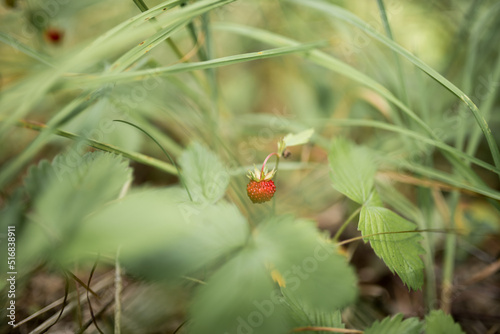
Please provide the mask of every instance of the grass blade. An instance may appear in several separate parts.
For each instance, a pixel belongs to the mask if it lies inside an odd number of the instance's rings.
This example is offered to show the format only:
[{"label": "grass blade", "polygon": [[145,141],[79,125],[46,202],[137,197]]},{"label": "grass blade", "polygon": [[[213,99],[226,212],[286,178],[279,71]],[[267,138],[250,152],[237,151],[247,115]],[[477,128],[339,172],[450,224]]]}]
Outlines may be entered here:
[{"label": "grass blade", "polygon": [[308,51],[318,47],[322,43],[310,43],[300,45],[283,47],[248,53],[223,57],[205,61],[186,63],[179,63],[171,66],[113,74],[106,74],[99,77],[68,79],[69,82],[77,86],[82,85],[100,85],[113,82],[120,81],[121,83],[126,82],[140,80],[150,76],[167,76],[179,73],[221,67],[249,61],[281,56],[289,54]]},{"label": "grass blade", "polygon": [[288,0],[298,4],[307,6],[328,14],[336,18],[347,22],[359,28],[369,35],[376,39],[405,58],[425,72],[432,78],[463,101],[472,112],[485,137],[487,142],[496,167],[500,168],[500,151],[496,143],[488,124],[478,108],[467,95],[456,86],[431,67],[405,49],[377,31],[372,27],[352,13],[340,7],[320,1],[314,0]]}]

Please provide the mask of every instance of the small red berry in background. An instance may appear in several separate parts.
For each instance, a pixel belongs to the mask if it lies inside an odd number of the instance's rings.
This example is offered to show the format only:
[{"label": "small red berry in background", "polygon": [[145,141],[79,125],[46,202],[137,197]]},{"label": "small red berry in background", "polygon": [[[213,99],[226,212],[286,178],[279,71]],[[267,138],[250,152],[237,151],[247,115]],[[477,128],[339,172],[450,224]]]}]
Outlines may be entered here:
[{"label": "small red berry in background", "polygon": [[53,44],[59,44],[61,43],[64,36],[64,34],[62,30],[55,28],[47,28],[45,31],[45,36],[48,41]]}]

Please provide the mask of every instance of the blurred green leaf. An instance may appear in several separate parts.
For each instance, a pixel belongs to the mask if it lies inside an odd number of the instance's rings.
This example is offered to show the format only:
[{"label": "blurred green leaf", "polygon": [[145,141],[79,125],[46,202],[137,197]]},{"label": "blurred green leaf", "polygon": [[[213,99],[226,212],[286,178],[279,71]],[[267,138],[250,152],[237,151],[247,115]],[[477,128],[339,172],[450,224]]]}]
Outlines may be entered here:
[{"label": "blurred green leaf", "polygon": [[[184,275],[192,275],[196,271],[210,266],[232,255],[244,246],[249,236],[249,228],[246,220],[235,206],[221,200],[216,204],[204,207],[188,202],[178,204],[183,219],[176,221],[171,218],[163,223],[167,226],[156,232],[163,232],[171,235],[164,236],[162,241],[148,252],[138,252],[137,248],[131,249],[134,253],[129,255],[125,262],[134,272],[158,279],[163,279],[172,277],[178,278]],[[148,236],[143,236],[144,244],[148,244]],[[147,224],[148,220],[143,218],[142,225]],[[141,235],[136,233],[136,237]]]},{"label": "blurred green leaf", "polygon": [[[48,249],[57,249],[64,244],[86,216],[105,203],[118,197],[126,184],[131,181],[132,172],[128,165],[121,157],[114,154],[98,152],[88,153],[83,156],[78,155],[74,150],[66,154],[57,156],[49,167],[47,162],[43,161],[36,167],[32,167],[26,180],[26,188],[33,197],[33,211],[29,216],[31,221],[20,241],[20,257],[25,256],[26,263],[38,258]],[[100,229],[95,229],[94,233]]]},{"label": "blurred green leaf", "polygon": [[[284,291],[284,297],[283,302],[287,307],[294,322],[294,327],[307,327],[311,326],[318,327],[341,328],[345,328],[345,326],[342,322],[341,313],[339,310],[332,310],[328,311],[316,309],[309,306],[305,305],[294,297]],[[319,334],[323,332],[315,331],[304,331],[305,334],[317,333]]]},{"label": "blurred green leaf", "polygon": [[336,138],[333,143],[329,155],[329,160],[331,168],[330,176],[333,183],[334,188],[343,194],[359,204],[363,204],[368,200],[373,188],[376,166],[375,162],[369,151],[365,148],[356,146],[350,142],[342,138]]},{"label": "blurred green leaf", "polygon": [[54,172],[53,168],[51,164],[48,160],[41,160],[37,165],[33,165],[29,167],[27,175],[24,180],[24,185],[27,193],[31,200],[36,199],[38,194],[43,193],[46,187],[52,180],[54,176]]},{"label": "blurred green leaf", "polygon": [[286,147],[301,145],[307,143],[310,139],[314,132],[314,129],[309,129],[296,134],[292,134],[292,133],[286,135],[283,139],[285,143]]},{"label": "blurred green leaf", "polygon": [[114,255],[119,247],[122,260],[137,256],[141,256],[156,249],[161,245],[166,244],[184,236],[188,233],[189,229],[185,223],[182,213],[178,206],[179,202],[185,199],[185,192],[179,188],[168,188],[166,189],[157,189],[137,190],[132,192],[128,195],[101,208],[85,219],[79,227],[72,240],[68,240],[65,251],[57,254],[62,262],[72,261],[76,258],[81,258],[87,256],[94,256],[99,252]]},{"label": "blurred green leaf", "polygon": [[387,317],[381,321],[376,321],[371,327],[364,331],[364,334],[419,334],[421,331],[423,326],[417,318],[410,318],[403,321],[403,314],[398,314],[391,318]]},{"label": "blurred green leaf", "polygon": [[99,152],[88,153],[82,156],[79,155],[73,150],[66,154],[57,156],[52,162],[53,174],[45,191],[37,200],[35,204],[36,219],[47,227],[59,227],[71,225],[79,221],[87,214],[91,212],[98,206],[118,197],[122,188],[132,179],[132,170],[128,167],[128,163],[121,157],[115,154]]},{"label": "blurred green leaf", "polygon": [[217,156],[208,149],[199,143],[194,142],[184,151],[179,160],[179,164],[182,170],[185,182],[195,202],[200,203],[214,203],[223,197],[229,182],[229,175],[225,167]]},{"label": "blurred green leaf", "polygon": [[361,210],[358,228],[362,233],[365,242],[369,241],[376,254],[384,261],[391,271],[396,273],[408,287],[416,290],[422,287],[423,281],[423,263],[419,255],[425,252],[419,243],[421,236],[417,233],[397,233],[403,231],[412,231],[416,229],[416,225],[410,222],[388,209],[378,206],[364,205]]},{"label": "blurred green leaf", "polygon": [[66,249],[58,257],[65,263],[93,254],[102,253],[113,255],[120,247],[120,260],[132,272],[151,278],[159,279],[180,278],[216,261],[243,246],[248,238],[248,226],[245,219],[234,205],[224,202],[220,202],[214,205],[202,206],[191,203],[183,189],[175,187],[164,189],[149,189],[133,192],[129,195],[104,207],[91,215],[83,222],[72,240],[68,244]]},{"label": "blurred green leaf", "polygon": [[453,319],[450,315],[446,314],[441,310],[432,310],[429,315],[425,317],[425,326],[426,334],[465,334],[462,330],[459,324],[455,323]]},{"label": "blurred green leaf", "polygon": [[353,302],[357,294],[357,281],[356,276],[344,257],[338,253],[336,247],[324,239],[318,232],[313,222],[301,220],[296,220],[289,216],[285,216],[267,221],[260,225],[255,234],[255,241],[256,245],[263,255],[275,279],[279,282],[286,294],[298,300],[313,310],[321,310],[330,311],[344,307]]},{"label": "blurred green leaf", "polygon": [[[263,222],[255,231],[253,240],[243,250],[208,279],[207,284],[200,287],[193,303],[192,311],[193,323],[193,333],[214,333],[235,332],[288,333],[292,325],[292,318],[298,318],[290,307],[284,308],[282,292],[291,300],[303,306],[306,313],[298,317],[308,317],[312,321],[327,320],[332,315],[332,311],[345,306],[353,302],[357,294],[355,273],[347,263],[346,259],[336,252],[336,248],[323,239],[312,222],[296,220],[291,216],[282,216]],[[275,287],[272,280],[278,283],[281,289]]]},{"label": "blurred green leaf", "polygon": [[247,248],[226,264],[211,277],[206,284],[199,287],[191,307],[191,314],[192,324],[189,332],[194,334],[217,333],[269,333],[282,334],[289,333],[291,328],[285,314],[279,294],[279,290],[275,289],[269,272],[264,265],[264,260],[261,253],[257,249]]}]

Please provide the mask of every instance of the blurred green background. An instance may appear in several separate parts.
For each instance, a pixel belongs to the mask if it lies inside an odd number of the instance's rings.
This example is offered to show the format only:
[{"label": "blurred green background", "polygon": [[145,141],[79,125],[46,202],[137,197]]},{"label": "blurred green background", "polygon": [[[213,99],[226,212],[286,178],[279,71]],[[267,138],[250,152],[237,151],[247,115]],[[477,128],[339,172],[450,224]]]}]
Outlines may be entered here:
[{"label": "blurred green background", "polygon": [[[224,198],[235,205],[251,226],[270,215],[288,213],[315,221],[320,229],[333,235],[357,206],[331,187],[328,151],[330,140],[340,135],[375,151],[378,168],[376,184],[386,205],[424,228],[463,228],[466,235],[454,238],[442,233],[428,233],[425,242],[430,246],[426,266],[434,271],[426,280],[436,280],[422,292],[409,292],[364,243],[351,243],[344,250],[358,274],[360,299],[342,315],[344,322],[353,328],[364,328],[380,317],[401,312],[408,316],[424,316],[429,309],[440,307],[448,310],[468,333],[494,333],[500,330],[499,277],[496,269],[482,279],[471,277],[470,268],[494,267],[500,253],[498,202],[500,187],[497,171],[466,162],[462,172],[435,146],[408,135],[408,131],[449,146],[494,166],[494,155],[471,111],[449,90],[454,84],[476,104],[490,129],[492,141],[499,143],[500,101],[500,4],[495,0],[401,1],[233,1],[66,1],[4,0],[0,6],[0,203],[3,213],[2,226],[16,223],[12,219],[19,213],[19,232],[34,209],[29,201],[16,195],[30,166],[65,152],[68,165],[78,165],[81,154],[101,149],[129,157],[134,190],[179,185],[178,174],[160,148],[137,128],[112,120],[123,120],[137,125],[153,136],[176,162],[191,142],[200,142],[220,159],[230,175],[229,186]],[[171,333],[185,320],[187,305],[195,281],[184,281],[180,288],[127,276],[123,321],[124,332]],[[315,136],[310,144],[290,148],[291,156],[282,162],[276,180],[278,190],[271,205],[255,206],[246,198],[246,170],[261,163],[284,134],[315,128]],[[64,295],[62,273],[41,264],[26,277],[19,305],[23,318]],[[356,24],[356,15],[383,37],[396,42],[449,81],[442,84]],[[450,278],[450,260],[455,288],[450,300],[442,301],[442,283]],[[96,273],[100,280],[111,279],[113,259],[105,260],[107,266]],[[79,320],[82,314],[61,319],[59,333]],[[313,7],[317,3],[337,5],[335,13]],[[72,271],[86,278],[91,267],[82,265]],[[427,131],[402,108],[410,110],[433,131]],[[358,236],[355,226],[349,226],[342,239]],[[83,139],[114,145],[89,147]],[[145,5],[157,10],[138,18]],[[112,314],[106,313],[104,323],[110,326]],[[81,140],[67,139],[68,133],[79,135]],[[383,124],[395,126],[387,132]]]}]

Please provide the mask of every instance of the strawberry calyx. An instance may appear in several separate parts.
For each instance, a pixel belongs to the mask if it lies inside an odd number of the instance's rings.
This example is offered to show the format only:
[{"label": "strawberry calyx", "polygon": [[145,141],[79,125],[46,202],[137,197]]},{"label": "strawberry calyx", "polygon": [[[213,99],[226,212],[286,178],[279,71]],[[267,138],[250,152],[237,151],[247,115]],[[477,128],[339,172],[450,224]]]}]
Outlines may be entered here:
[{"label": "strawberry calyx", "polygon": [[255,167],[253,171],[248,171],[247,176],[250,180],[258,182],[263,181],[268,181],[272,179],[276,173],[276,169],[274,168],[270,171],[268,171],[266,167],[262,170],[260,170]]}]

